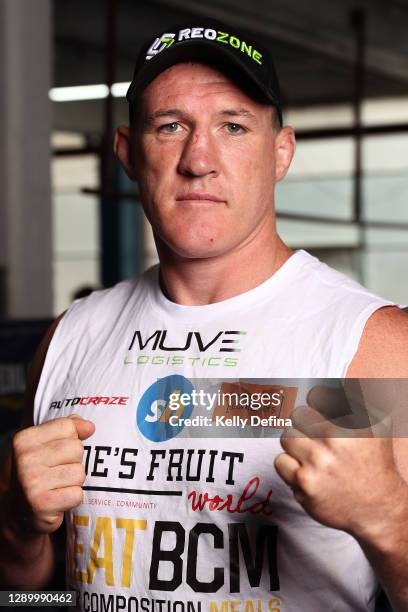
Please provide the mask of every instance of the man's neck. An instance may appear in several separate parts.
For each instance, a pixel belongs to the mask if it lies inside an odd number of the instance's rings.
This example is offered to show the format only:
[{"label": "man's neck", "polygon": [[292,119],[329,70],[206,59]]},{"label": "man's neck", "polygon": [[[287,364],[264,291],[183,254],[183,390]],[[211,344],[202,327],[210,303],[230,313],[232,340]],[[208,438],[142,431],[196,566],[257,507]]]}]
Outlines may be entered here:
[{"label": "man's neck", "polygon": [[172,301],[179,304],[194,306],[209,304],[225,300],[250,290],[261,284],[273,275],[287,260],[293,253],[276,234],[274,239],[262,245],[262,241],[254,241],[243,247],[220,256],[201,259],[179,257],[171,253],[169,249],[158,241],[158,248],[160,260],[160,281],[163,293]]}]

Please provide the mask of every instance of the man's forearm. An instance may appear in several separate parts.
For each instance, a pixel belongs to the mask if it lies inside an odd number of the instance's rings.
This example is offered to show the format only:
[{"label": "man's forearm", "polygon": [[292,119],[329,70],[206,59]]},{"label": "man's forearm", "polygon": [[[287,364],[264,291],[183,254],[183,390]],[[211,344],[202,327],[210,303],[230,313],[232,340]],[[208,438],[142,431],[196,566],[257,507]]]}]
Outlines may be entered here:
[{"label": "man's forearm", "polygon": [[408,522],[408,488],[401,496],[401,498],[394,508],[394,512],[385,518],[382,528],[378,529],[375,534],[367,533],[358,539],[362,547],[391,603],[394,612],[406,612],[408,608],[408,536],[407,528]]},{"label": "man's forearm", "polygon": [[0,589],[10,588],[31,590],[40,589],[46,585],[52,576],[55,565],[54,547],[51,536],[47,534],[37,534],[29,533],[23,523],[19,523],[19,517],[12,513],[6,494],[0,497]]}]

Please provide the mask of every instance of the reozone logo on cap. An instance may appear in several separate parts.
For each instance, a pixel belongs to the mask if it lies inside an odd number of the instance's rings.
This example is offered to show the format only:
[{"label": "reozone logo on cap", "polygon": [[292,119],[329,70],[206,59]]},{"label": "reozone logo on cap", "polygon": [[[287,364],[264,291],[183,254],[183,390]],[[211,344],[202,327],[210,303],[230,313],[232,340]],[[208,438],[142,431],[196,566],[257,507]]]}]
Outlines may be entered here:
[{"label": "reozone logo on cap", "polygon": [[165,49],[170,47],[173,43],[193,39],[205,39],[214,41],[220,43],[229,45],[235,49],[238,49],[259,64],[262,65],[262,54],[251,45],[240,39],[226,32],[217,31],[210,28],[196,27],[194,28],[186,28],[181,30],[177,33],[165,33],[156,39],[147,51],[146,60],[149,60]]}]

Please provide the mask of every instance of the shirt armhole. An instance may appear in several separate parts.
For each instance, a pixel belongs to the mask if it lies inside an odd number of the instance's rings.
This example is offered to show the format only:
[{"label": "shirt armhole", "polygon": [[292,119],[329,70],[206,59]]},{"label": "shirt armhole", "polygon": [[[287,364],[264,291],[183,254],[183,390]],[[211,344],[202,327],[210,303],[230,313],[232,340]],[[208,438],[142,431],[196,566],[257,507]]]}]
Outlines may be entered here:
[{"label": "shirt armhole", "polygon": [[355,322],[345,348],[344,357],[344,366],[340,378],[346,378],[347,372],[349,367],[357,352],[365,326],[371,315],[378,310],[385,307],[397,305],[393,302],[383,301],[378,301],[370,303],[366,308],[364,308],[361,312]]}]

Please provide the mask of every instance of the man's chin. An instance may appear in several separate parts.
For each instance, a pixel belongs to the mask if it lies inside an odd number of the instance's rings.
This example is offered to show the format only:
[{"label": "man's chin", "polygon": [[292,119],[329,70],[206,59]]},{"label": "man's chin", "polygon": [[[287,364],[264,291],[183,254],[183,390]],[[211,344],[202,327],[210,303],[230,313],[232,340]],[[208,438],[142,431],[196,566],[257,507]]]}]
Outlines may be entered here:
[{"label": "man's chin", "polygon": [[205,241],[201,240],[197,240],[189,242],[185,241],[171,241],[167,240],[166,242],[160,241],[157,246],[160,257],[195,260],[212,258],[221,255],[225,250],[220,243],[220,241],[210,238]]},{"label": "man's chin", "polygon": [[220,250],[215,247],[211,248],[182,248],[172,247],[171,252],[175,258],[186,260],[198,260],[207,259],[219,256],[221,254]]}]

